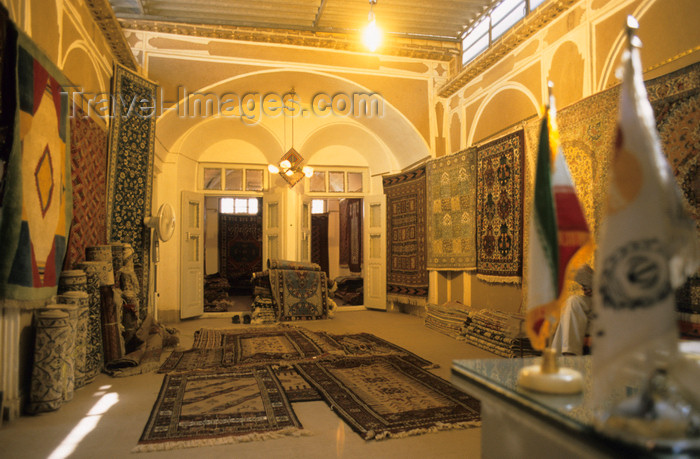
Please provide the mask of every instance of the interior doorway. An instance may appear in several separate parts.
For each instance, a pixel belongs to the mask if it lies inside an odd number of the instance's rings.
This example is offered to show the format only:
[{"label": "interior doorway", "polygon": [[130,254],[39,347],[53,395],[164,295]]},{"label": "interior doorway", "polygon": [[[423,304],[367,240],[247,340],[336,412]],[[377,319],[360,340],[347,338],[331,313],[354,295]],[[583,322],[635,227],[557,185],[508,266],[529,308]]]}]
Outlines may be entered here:
[{"label": "interior doorway", "polygon": [[251,281],[253,273],[263,271],[263,207],[261,197],[205,196],[204,285],[204,313],[233,313],[250,312],[254,287]]},{"label": "interior doorway", "polygon": [[319,264],[327,274],[329,280],[334,281],[330,294],[339,307],[363,306],[363,251],[362,247],[363,209],[363,198],[320,198],[311,200],[311,261]]}]

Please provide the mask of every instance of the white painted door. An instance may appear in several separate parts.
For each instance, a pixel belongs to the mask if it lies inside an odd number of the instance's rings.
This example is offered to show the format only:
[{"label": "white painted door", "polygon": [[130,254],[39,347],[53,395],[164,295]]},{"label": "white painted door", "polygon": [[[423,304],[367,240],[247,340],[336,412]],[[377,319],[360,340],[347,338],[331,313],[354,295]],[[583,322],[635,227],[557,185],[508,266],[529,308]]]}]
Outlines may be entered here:
[{"label": "white painted door", "polygon": [[363,236],[364,278],[364,304],[365,308],[387,310],[386,295],[386,195],[365,196],[364,201]]},{"label": "white painted door", "polygon": [[181,200],[181,248],[180,255],[181,263],[180,286],[180,318],[189,318],[203,314],[203,283],[204,279],[203,258],[203,232],[204,198],[202,194],[183,190]]},{"label": "white painted door", "polygon": [[301,205],[299,230],[298,253],[298,259],[303,262],[311,262],[311,199],[305,196],[302,198]]},{"label": "white painted door", "polygon": [[280,259],[284,251],[284,196],[282,192],[266,192],[263,196],[263,269],[267,269],[268,260]]}]

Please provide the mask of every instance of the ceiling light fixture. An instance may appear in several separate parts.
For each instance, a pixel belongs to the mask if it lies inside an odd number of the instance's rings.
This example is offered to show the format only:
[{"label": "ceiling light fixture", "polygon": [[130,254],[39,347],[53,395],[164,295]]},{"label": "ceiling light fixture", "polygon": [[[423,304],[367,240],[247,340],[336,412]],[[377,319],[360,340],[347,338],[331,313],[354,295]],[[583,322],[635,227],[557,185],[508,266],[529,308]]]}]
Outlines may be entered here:
[{"label": "ceiling light fixture", "polygon": [[363,34],[363,41],[365,45],[371,52],[375,52],[382,42],[382,30],[377,26],[374,12],[373,11],[373,6],[377,4],[377,0],[369,0],[370,8],[368,16],[368,24],[365,28]]},{"label": "ceiling light fixture", "polygon": [[[313,176],[313,168],[309,166],[300,166],[304,159],[294,148],[294,127],[295,107],[291,108],[285,107],[284,113],[285,119],[285,129],[286,127],[286,109],[292,110],[291,130],[292,128],[292,146],[282,157],[278,165],[269,164],[268,169],[270,173],[279,175],[288,182],[290,188],[297,184],[304,176],[309,177]],[[293,101],[296,95],[293,87],[290,93]],[[285,144],[286,142],[286,128],[285,130]]]}]

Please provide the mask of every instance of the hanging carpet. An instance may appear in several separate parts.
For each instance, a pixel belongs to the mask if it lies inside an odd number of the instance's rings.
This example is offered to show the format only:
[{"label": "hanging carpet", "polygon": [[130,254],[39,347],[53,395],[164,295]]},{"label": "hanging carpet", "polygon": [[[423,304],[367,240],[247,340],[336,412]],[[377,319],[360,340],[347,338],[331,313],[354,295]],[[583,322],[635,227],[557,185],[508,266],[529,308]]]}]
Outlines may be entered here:
[{"label": "hanging carpet", "polygon": [[[16,109],[11,116],[16,122],[13,135],[4,138],[13,143],[7,161],[8,143],[0,146],[1,175],[0,238],[3,247],[0,251],[0,299],[20,302],[21,307],[41,307],[57,293],[58,283],[65,256],[72,213],[72,193],[70,155],[70,102],[66,88],[71,85],[60,71],[25,34],[19,33],[6,21],[4,56],[15,60],[11,64],[16,67],[16,90],[3,83],[3,98],[16,98]],[[17,32],[16,50],[6,48],[13,44]],[[2,99],[3,108],[13,101]],[[6,70],[10,66],[10,62],[2,62]]]},{"label": "hanging carpet", "polygon": [[425,165],[407,172],[383,178],[383,188],[386,195],[387,215],[387,265],[386,269],[387,293],[422,297],[427,296],[429,282],[426,261],[426,182]]},{"label": "hanging carpet", "polygon": [[109,156],[107,198],[107,241],[129,243],[134,249],[134,267],[140,281],[138,315],[141,320],[145,319],[148,309],[148,301],[150,262],[151,230],[144,225],[144,217],[151,215],[155,131],[156,127],[156,116],[146,116],[155,104],[157,85],[117,63],[114,69],[112,88],[114,106],[110,107],[112,115],[109,136]]},{"label": "hanging carpet", "polygon": [[524,137],[522,130],[478,147],[477,156],[477,221],[477,277],[488,282],[503,283],[521,283],[523,252],[523,225]]},{"label": "hanging carpet", "polygon": [[311,216],[311,261],[319,265],[322,271],[328,275],[329,271],[328,231],[329,216],[326,212],[325,214],[315,214]]},{"label": "hanging carpet", "polygon": [[427,205],[429,209],[427,223],[427,269],[438,270],[447,270],[470,271],[476,269],[476,149],[470,149],[431,161],[426,165],[427,185]]},{"label": "hanging carpet", "polygon": [[231,288],[235,290],[234,294],[242,294],[251,293],[253,289],[251,281],[252,273],[262,271],[262,215],[237,215],[219,214],[219,271],[229,282]]}]

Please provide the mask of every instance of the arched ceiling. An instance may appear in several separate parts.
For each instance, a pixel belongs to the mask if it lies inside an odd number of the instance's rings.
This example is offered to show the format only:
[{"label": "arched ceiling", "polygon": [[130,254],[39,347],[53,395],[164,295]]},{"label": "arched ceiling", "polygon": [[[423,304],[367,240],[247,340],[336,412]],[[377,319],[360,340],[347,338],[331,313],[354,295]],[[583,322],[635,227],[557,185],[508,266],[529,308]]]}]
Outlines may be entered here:
[{"label": "arched ceiling", "polygon": [[[294,88],[301,105],[306,111],[305,115],[296,117],[292,125],[292,118],[281,116],[281,112],[263,114],[251,121],[244,121],[228,112],[223,111],[218,115],[205,117],[193,116],[183,116],[176,110],[171,110],[158,120],[157,130],[159,155],[162,159],[169,155],[183,154],[195,160],[208,147],[224,139],[239,138],[255,146],[271,161],[276,161],[286,149],[292,146],[292,131],[294,135],[294,148],[303,147],[306,158],[306,149],[317,151],[331,144],[350,146],[367,158],[371,168],[386,169],[400,169],[423,159],[430,154],[427,144],[414,127],[402,114],[387,102],[383,101],[383,112],[380,116],[375,113],[344,116],[329,114],[325,116],[311,112],[310,102],[319,94],[326,95],[331,98],[337,95],[352,97],[356,93],[366,94],[372,92],[346,79],[314,72],[291,70],[271,70],[252,73],[221,82],[199,91],[215,95],[222,98],[224,94],[235,94],[245,100],[245,95],[251,95],[257,104],[265,95],[273,93],[281,96]],[[240,112],[236,109],[233,114],[237,116]]]}]

